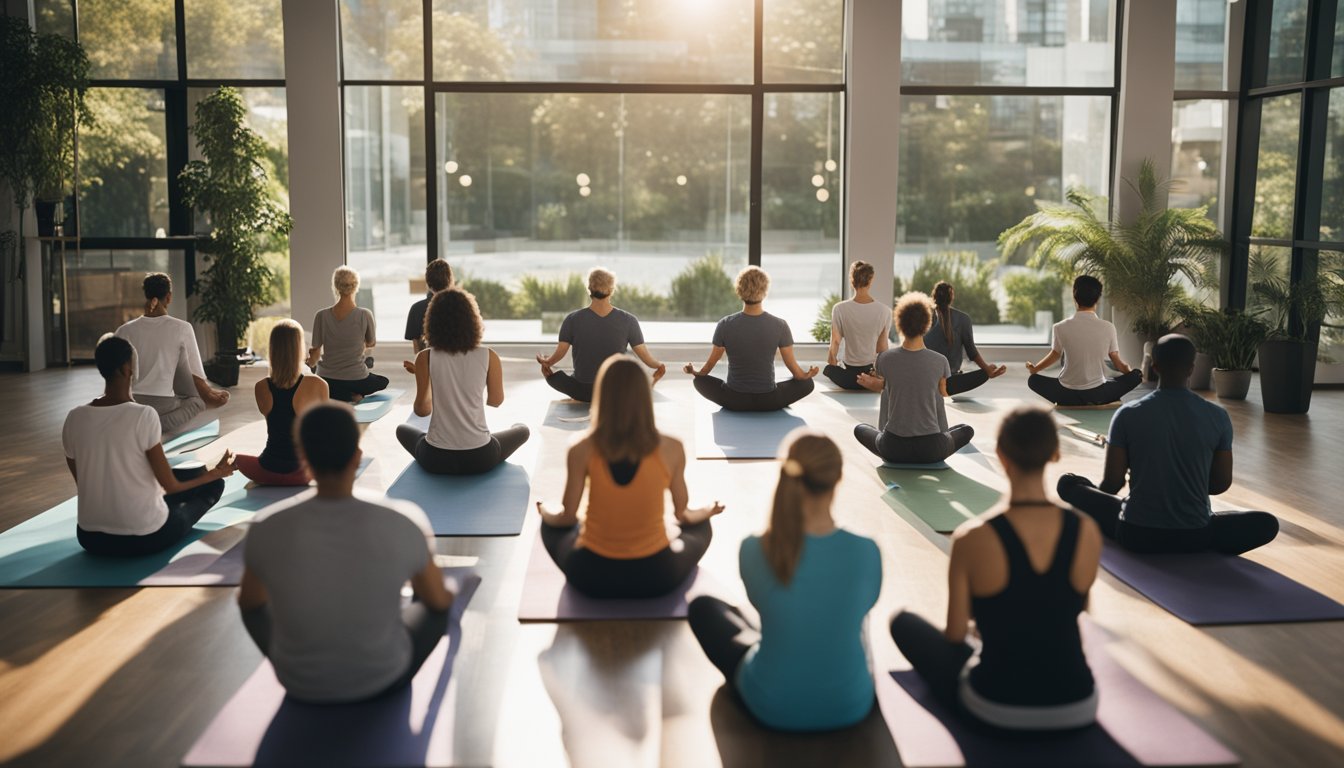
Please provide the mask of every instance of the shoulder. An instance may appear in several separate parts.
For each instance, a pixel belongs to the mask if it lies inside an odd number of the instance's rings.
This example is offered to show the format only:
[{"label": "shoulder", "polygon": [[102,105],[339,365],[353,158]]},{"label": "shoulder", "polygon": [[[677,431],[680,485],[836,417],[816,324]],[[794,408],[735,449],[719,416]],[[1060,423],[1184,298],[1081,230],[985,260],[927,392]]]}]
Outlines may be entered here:
[{"label": "shoulder", "polygon": [[[259,379],[254,386],[254,395],[259,398],[268,393],[269,390],[268,383],[270,381],[269,377],[264,377]],[[300,382],[301,388],[304,383],[305,384],[307,379],[312,377],[305,376],[303,381]]]},{"label": "shoulder", "polygon": [[312,500],[315,492],[310,490],[288,499],[274,503],[258,511],[256,515],[248,526],[247,539],[250,543],[258,538],[268,536],[268,532],[277,528],[279,522],[287,518],[289,513],[302,514]]},{"label": "shoulder", "polygon": [[374,316],[373,312],[369,309],[364,307],[357,307],[356,310],[365,320],[371,322],[374,320]]},{"label": "shoulder", "polygon": [[763,549],[761,544],[762,536],[758,534],[754,534],[746,537],[740,542],[739,549],[739,559],[743,562],[763,561],[764,557]]},{"label": "shoulder", "polygon": [[951,308],[953,324],[957,324],[972,325],[972,318],[965,312],[955,308]]},{"label": "shoulder", "polygon": [[593,314],[589,307],[583,307],[567,313],[563,320],[567,322],[579,319],[585,317],[586,314]]},{"label": "shoulder", "polygon": [[685,453],[684,446],[680,439],[663,433],[659,433],[660,441],[659,448],[665,459],[677,459],[684,460]]},{"label": "shoulder", "polygon": [[838,528],[834,535],[843,547],[857,553],[861,557],[867,557],[880,559],[880,551],[876,542],[870,538],[853,532],[844,528]]},{"label": "shoulder", "polygon": [[954,547],[973,550],[981,547],[988,537],[993,535],[989,521],[991,518],[1002,514],[1001,511],[994,514],[973,518],[963,523],[953,532],[951,539]]},{"label": "shoulder", "polygon": [[586,461],[592,452],[592,445],[591,438],[586,435],[579,438],[572,443],[568,449],[567,456],[571,461],[579,460]]}]

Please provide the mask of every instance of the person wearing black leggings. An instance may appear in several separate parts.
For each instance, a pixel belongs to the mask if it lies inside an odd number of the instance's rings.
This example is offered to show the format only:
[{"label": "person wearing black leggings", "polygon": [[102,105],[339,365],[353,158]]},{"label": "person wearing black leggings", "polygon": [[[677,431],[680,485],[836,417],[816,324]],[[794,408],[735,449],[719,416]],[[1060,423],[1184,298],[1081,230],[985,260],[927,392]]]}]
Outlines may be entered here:
[{"label": "person wearing black leggings", "polygon": [[[568,475],[561,510],[554,511],[538,500],[537,508],[542,520],[542,543],[571,586],[592,598],[651,598],[671,592],[688,578],[712,539],[710,518],[724,510],[718,502],[701,508],[688,508],[684,450],[679,440],[660,434],[655,426],[650,379],[633,359],[614,355],[599,368],[590,432],[568,450]],[[670,541],[664,521],[665,496],[670,492],[680,540]],[[589,504],[582,520],[577,512],[587,486]]]},{"label": "person wearing black leggings", "polygon": [[[1188,389],[1188,381],[1193,369],[1197,349],[1187,337],[1170,333],[1158,341],[1153,350],[1153,366],[1159,378],[1157,390],[1118,409],[1111,423],[1105,458],[1105,474],[1099,488],[1086,478],[1070,474],[1060,477],[1057,490],[1060,497],[1098,522],[1103,533],[1131,551],[1148,553],[1214,551],[1235,556],[1273,541],[1278,532],[1278,519],[1262,511],[1213,513],[1209,497],[1226,491],[1231,486],[1233,465],[1231,420],[1225,410]],[[1128,476],[1129,495],[1122,500],[1118,495]]]},{"label": "person wearing black leggings", "polygon": [[[822,371],[825,376],[842,389],[863,391],[857,380],[858,375],[872,372],[876,356],[888,348],[892,314],[886,305],[873,299],[869,290],[876,270],[872,265],[863,261],[855,261],[850,268],[850,282],[855,294],[851,299],[836,303],[831,310],[831,335],[828,353],[828,363]],[[843,343],[843,362],[840,356]]]},{"label": "person wearing black leggings", "polygon": [[[934,287],[935,317],[931,328],[923,338],[928,348],[945,356],[953,373],[947,378],[946,387],[949,396],[955,396],[979,387],[990,379],[1003,375],[1007,370],[1006,366],[988,364],[975,346],[973,332],[973,326],[970,316],[952,307],[956,291],[948,282],[940,281]],[[978,370],[962,373],[961,368],[964,359],[969,359],[978,366]]]},{"label": "person wearing black leggings", "polygon": [[[1079,275],[1074,282],[1072,291],[1077,311],[1073,316],[1054,325],[1052,329],[1052,349],[1037,363],[1025,363],[1029,373],[1028,385],[1031,390],[1056,405],[1072,407],[1115,403],[1143,382],[1141,372],[1130,368],[1119,353],[1117,332],[1113,324],[1098,317],[1096,308],[1103,294],[1103,284],[1091,275]],[[1062,359],[1064,365],[1058,378],[1047,376],[1041,373]],[[1106,360],[1122,375],[1112,378],[1106,375]]]},{"label": "person wearing black leggings", "polygon": [[[954,533],[949,569],[950,590],[946,628],[941,631],[918,615],[903,611],[893,617],[889,631],[898,647],[941,704],[990,726],[1017,731],[1064,730],[1088,726],[1095,721],[1099,696],[1083,651],[1078,620],[1099,567],[1101,535],[1092,520],[1054,505],[1045,497],[1044,468],[1059,457],[1055,421],[1047,411],[1019,408],[1004,419],[996,450],[1011,484],[1007,500],[997,511],[965,523]],[[983,642],[978,655],[966,640],[972,619]]]}]

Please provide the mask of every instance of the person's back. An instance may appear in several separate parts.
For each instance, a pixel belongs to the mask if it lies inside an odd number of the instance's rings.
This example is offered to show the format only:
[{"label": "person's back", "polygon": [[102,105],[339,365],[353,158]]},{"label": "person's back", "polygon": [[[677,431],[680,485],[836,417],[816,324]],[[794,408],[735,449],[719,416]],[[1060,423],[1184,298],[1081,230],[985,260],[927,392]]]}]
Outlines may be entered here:
[{"label": "person's back", "polygon": [[580,526],[578,544],[602,556],[615,559],[632,559],[650,556],[665,548],[669,543],[665,525],[665,495],[672,477],[662,455],[664,449],[660,446],[637,463],[611,462],[601,456],[595,445],[588,457],[588,504]]},{"label": "person's back", "polygon": [[79,405],[67,415],[62,434],[66,455],[78,466],[78,525],[82,530],[125,536],[143,536],[158,530],[168,517],[168,507],[146,453],[161,441],[159,416],[152,408],[132,402],[106,406]]},{"label": "person's back", "polygon": [[605,360],[613,355],[625,353],[626,349],[644,344],[644,338],[636,316],[613,306],[606,315],[601,315],[590,307],[585,307],[567,314],[562,322],[558,337],[559,341],[572,345],[574,364],[573,379],[584,384],[595,383],[598,369]]},{"label": "person's back", "polygon": [[482,345],[463,352],[450,352],[432,348],[428,350],[433,403],[426,439],[435,447],[450,450],[473,450],[489,442],[491,437],[485,414],[485,397],[490,359],[490,350]]},{"label": "person's back", "polygon": [[[951,371],[956,372],[961,370],[967,351],[967,339],[973,339],[973,325],[968,314],[950,307],[946,309],[951,319],[950,325],[944,326],[941,313],[936,312],[930,330],[923,336],[926,347],[944,356],[948,360]],[[974,354],[975,348],[972,340],[970,351]],[[949,326],[951,330],[950,339],[947,330]]]},{"label": "person's back", "polygon": [[772,392],[776,387],[774,360],[778,349],[792,346],[793,342],[791,332],[786,322],[770,313],[762,311],[758,314],[739,312],[722,318],[716,326],[712,342],[714,346],[725,348],[728,358],[729,368],[726,384],[733,391],[752,394]]},{"label": "person's back", "polygon": [[115,335],[130,342],[137,352],[137,372],[132,384],[132,392],[136,395],[147,395],[157,397],[172,397],[176,395],[174,386],[180,367],[184,366],[196,375],[205,376],[193,329],[189,323],[169,315],[137,317],[118,328]]},{"label": "person's back", "polygon": [[831,321],[833,333],[840,333],[844,339],[843,362],[850,367],[872,366],[877,356],[878,340],[889,333],[891,324],[891,310],[879,301],[857,302],[852,298],[833,305]]},{"label": "person's back", "polygon": [[879,416],[879,428],[902,437],[914,437],[944,432],[948,430],[945,408],[938,382],[950,374],[947,358],[929,349],[911,350],[898,346],[887,350],[879,356],[875,368],[876,374],[884,379]]},{"label": "person's back", "polygon": [[318,311],[314,320],[313,346],[321,346],[322,351],[317,368],[317,374],[328,380],[351,381],[362,380],[369,376],[364,354],[374,333],[374,317],[367,308],[356,307],[343,317],[338,317],[332,306]]},{"label": "person's back", "polygon": [[1063,368],[1059,377],[1059,384],[1066,388],[1076,390],[1087,390],[1101,386],[1107,381],[1105,364],[1110,355],[1118,350],[1117,333],[1113,324],[1100,318],[1095,311],[1080,310],[1072,316],[1053,325],[1054,348],[1060,352],[1063,358]]}]

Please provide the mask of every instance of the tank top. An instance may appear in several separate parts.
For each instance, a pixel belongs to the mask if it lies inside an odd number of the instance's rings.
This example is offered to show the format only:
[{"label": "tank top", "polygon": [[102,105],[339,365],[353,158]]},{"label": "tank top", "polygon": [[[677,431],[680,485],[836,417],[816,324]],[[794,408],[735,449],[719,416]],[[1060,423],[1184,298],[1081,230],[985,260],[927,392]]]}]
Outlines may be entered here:
[{"label": "tank top", "polygon": [[1079,531],[1078,516],[1060,509],[1063,523],[1052,561],[1044,574],[1035,572],[1023,544],[1005,515],[990,518],[990,524],[1004,547],[1009,567],[1008,585],[1000,592],[988,597],[972,597],[972,611],[983,642],[978,665],[970,671],[969,682],[976,693],[992,702],[1021,706],[1053,706],[1087,699],[1094,691],[1094,682],[1082,648],[1078,618],[1085,605],[1085,596],[1074,589],[1070,577]]},{"label": "tank top", "polygon": [[265,448],[258,458],[260,465],[268,471],[280,474],[287,474],[297,471],[300,465],[294,441],[293,428],[296,417],[294,406],[294,397],[303,379],[301,375],[291,388],[285,389],[279,388],[270,377],[266,379],[272,400],[272,406],[265,418],[267,426],[267,440]]},{"label": "tank top", "polygon": [[604,557],[615,559],[633,559],[651,556],[669,545],[664,519],[664,494],[670,484],[670,474],[663,461],[659,449],[642,459],[627,484],[619,484],[613,476],[611,465],[594,450],[588,460],[588,504],[580,529],[578,545]]},{"label": "tank top", "polygon": [[430,376],[432,392],[432,413],[426,438],[430,445],[444,450],[473,450],[486,445],[491,438],[485,415],[485,395],[489,362],[489,350],[483,346],[463,353],[450,353],[435,349],[429,351]]}]

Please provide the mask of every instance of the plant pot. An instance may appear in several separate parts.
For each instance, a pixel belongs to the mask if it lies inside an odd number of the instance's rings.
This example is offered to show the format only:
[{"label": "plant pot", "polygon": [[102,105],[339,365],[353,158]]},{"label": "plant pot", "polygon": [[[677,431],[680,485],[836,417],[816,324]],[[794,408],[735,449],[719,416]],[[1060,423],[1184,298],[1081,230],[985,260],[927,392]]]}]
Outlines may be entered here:
[{"label": "plant pot", "polygon": [[1142,352],[1142,358],[1140,366],[1143,380],[1149,382],[1156,381],[1157,378],[1152,366],[1153,360],[1153,351],[1155,344],[1151,340],[1143,343]]},{"label": "plant pot", "polygon": [[1284,414],[1302,414],[1309,410],[1312,393],[1318,348],[1317,343],[1294,340],[1271,340],[1263,343],[1259,349],[1263,405],[1266,412]]},{"label": "plant pot", "polygon": [[1195,360],[1195,365],[1191,376],[1189,385],[1192,390],[1208,390],[1212,388],[1213,358],[1209,355],[1202,353],[1197,353]]},{"label": "plant pot", "polygon": [[217,355],[204,362],[204,367],[208,380],[226,388],[232,388],[238,384],[240,363],[235,352],[227,355]]},{"label": "plant pot", "polygon": [[1235,400],[1244,400],[1248,393],[1253,372],[1249,370],[1239,370],[1219,369],[1215,368],[1212,373],[1212,380],[1214,389],[1220,399]]},{"label": "plant pot", "polygon": [[50,237],[54,235],[56,207],[61,203],[57,201],[48,201],[34,200],[34,210],[37,222],[38,237]]}]

